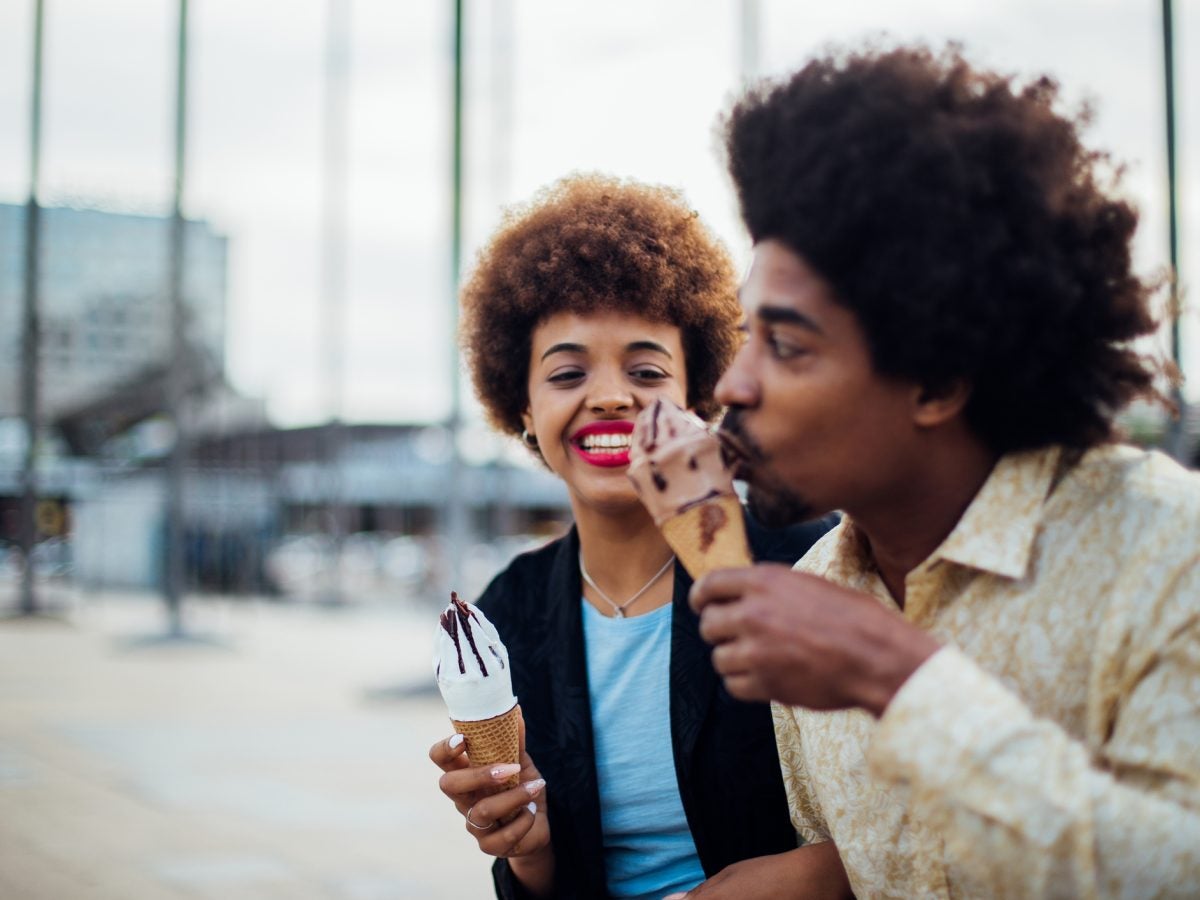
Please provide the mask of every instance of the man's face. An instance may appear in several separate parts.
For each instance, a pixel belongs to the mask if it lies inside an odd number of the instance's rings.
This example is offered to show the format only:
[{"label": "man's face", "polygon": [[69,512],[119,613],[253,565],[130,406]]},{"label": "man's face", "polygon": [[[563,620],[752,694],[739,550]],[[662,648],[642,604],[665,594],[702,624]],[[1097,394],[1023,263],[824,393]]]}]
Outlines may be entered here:
[{"label": "man's face", "polygon": [[736,473],[749,482],[751,511],[766,524],[779,525],[839,509],[859,516],[904,490],[904,474],[914,450],[916,428],[911,415],[920,392],[915,385],[879,375],[873,367],[867,342],[854,314],[834,300],[830,286],[800,257],[778,242],[768,240],[756,245],[752,265],[741,292],[749,338],[716,388],[717,399],[730,408],[722,428],[745,453]]}]

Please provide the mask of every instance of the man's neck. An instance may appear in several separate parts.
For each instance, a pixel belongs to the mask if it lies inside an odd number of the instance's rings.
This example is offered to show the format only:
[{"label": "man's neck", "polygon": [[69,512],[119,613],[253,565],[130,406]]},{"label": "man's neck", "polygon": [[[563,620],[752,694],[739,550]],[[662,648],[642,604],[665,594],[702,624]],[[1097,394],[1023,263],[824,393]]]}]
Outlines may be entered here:
[{"label": "man's neck", "polygon": [[905,602],[905,579],[908,574],[930,556],[952,531],[988,478],[998,458],[996,454],[974,439],[968,439],[921,454],[921,462],[916,471],[909,473],[896,495],[875,509],[864,510],[861,515],[849,510],[856,525],[867,541],[868,551],[887,588],[902,609]]}]

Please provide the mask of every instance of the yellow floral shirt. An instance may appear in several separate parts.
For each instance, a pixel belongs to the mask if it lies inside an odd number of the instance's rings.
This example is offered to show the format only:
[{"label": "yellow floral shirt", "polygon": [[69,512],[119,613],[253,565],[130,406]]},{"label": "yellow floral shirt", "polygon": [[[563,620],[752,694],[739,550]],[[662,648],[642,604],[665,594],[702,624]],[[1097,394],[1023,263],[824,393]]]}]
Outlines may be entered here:
[{"label": "yellow floral shirt", "polygon": [[[862,710],[828,713],[774,706],[775,725],[794,824],[808,842],[835,839],[857,897],[1135,897],[1200,896],[1200,475],[1187,472],[1162,455],[1106,445],[1071,463],[1058,448],[1002,457],[952,533],[907,579],[904,617],[945,644],[906,682],[878,722]],[[851,521],[845,518],[796,567],[869,594],[896,609]]]}]

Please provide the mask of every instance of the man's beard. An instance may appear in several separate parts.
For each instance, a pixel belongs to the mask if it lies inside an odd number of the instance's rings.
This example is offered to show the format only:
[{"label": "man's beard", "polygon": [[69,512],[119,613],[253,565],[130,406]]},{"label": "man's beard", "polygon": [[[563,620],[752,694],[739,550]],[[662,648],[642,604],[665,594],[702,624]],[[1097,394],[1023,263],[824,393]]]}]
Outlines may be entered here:
[{"label": "man's beard", "polygon": [[718,432],[726,461],[734,470],[735,477],[748,483],[747,504],[752,517],[768,528],[781,528],[809,520],[815,515],[812,506],[770,469],[767,455],[743,426],[741,409],[733,408],[726,413]]}]

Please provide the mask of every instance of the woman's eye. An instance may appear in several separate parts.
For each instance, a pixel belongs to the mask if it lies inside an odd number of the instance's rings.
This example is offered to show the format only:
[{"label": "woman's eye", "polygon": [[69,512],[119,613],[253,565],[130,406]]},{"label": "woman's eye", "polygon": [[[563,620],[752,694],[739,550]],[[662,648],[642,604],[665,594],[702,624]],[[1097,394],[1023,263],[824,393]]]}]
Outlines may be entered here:
[{"label": "woman's eye", "polygon": [[666,373],[654,368],[641,368],[631,371],[632,376],[640,380],[647,381],[661,380],[667,377]]},{"label": "woman's eye", "polygon": [[569,383],[581,379],[584,373],[578,370],[568,370],[555,373],[549,376],[548,381],[552,383]]}]

